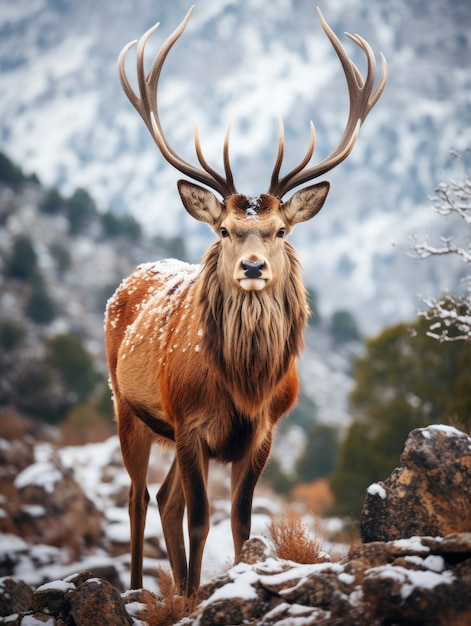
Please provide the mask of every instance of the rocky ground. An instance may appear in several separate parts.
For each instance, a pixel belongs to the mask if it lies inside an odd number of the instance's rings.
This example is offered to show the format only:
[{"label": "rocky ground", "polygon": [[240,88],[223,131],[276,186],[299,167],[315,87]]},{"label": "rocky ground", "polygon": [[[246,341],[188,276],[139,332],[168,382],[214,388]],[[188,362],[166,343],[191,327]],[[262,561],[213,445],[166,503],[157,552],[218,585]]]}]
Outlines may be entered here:
[{"label": "rocky ground", "polygon": [[[269,538],[254,537],[246,544],[239,563],[202,585],[198,601],[188,616],[165,622],[188,626],[203,626],[257,624],[263,626],[360,625],[426,624],[430,626],[463,626],[471,622],[471,438],[450,427],[433,426],[413,431],[406,444],[400,467],[385,481],[371,486],[368,491],[360,527],[364,543],[351,548],[348,554],[334,562],[326,555],[314,564],[301,564],[276,557]],[[36,586],[25,583],[28,576],[21,576],[21,562],[11,563],[11,551],[3,550],[2,572],[4,576],[0,581],[0,623],[27,626],[46,624],[50,626],[82,626],[108,624],[162,625],[162,598],[158,593],[141,590],[122,592],[120,579],[109,581],[111,571],[78,572]],[[23,469],[23,478],[16,481],[16,487],[23,490],[26,481]],[[90,537],[93,542],[93,515],[90,509]],[[80,509],[79,514],[83,519],[86,512]]]},{"label": "rocky ground", "polygon": [[[303,565],[273,557],[265,540],[256,537],[247,542],[240,562],[226,573],[202,587],[200,591],[200,603],[192,614],[178,622],[179,626],[219,626],[251,624],[262,626],[356,625],[417,624],[448,626],[463,626],[471,622],[471,533],[461,533],[442,538],[417,537],[389,542],[375,542],[356,547],[342,561]],[[0,582],[0,611],[5,614],[0,623],[18,626],[30,626],[44,624],[62,626],[123,625],[127,624],[156,626],[162,622],[152,620],[153,609],[161,604],[160,596],[141,590],[121,593],[107,581],[85,571],[67,578],[42,585],[34,591],[22,581],[4,577]]]}]

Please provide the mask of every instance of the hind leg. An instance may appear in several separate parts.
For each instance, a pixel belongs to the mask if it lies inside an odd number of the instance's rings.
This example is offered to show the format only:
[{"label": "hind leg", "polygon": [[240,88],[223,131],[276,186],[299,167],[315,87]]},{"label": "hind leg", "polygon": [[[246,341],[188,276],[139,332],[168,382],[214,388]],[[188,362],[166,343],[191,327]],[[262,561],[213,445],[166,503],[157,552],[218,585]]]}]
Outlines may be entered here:
[{"label": "hind leg", "polygon": [[183,518],[185,506],[185,501],[178,464],[175,458],[168,473],[159,490],[157,495],[157,499],[168,556],[177,588],[181,595],[185,592],[187,573],[187,560],[184,542],[183,527]]},{"label": "hind leg", "polygon": [[146,426],[132,412],[127,405],[122,402],[117,404],[117,411],[118,431],[124,464],[129,474],[131,481],[131,486],[129,492],[129,508],[131,547],[131,589],[142,588],[143,547],[144,541],[144,533],[147,509],[149,498],[147,487],[147,478],[149,459],[152,442],[152,436]]}]

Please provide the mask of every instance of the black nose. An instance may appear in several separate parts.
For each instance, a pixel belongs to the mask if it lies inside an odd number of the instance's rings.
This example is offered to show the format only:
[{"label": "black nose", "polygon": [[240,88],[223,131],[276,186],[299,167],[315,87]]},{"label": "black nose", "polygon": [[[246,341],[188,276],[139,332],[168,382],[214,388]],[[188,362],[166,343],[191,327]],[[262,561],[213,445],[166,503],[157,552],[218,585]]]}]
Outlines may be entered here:
[{"label": "black nose", "polygon": [[242,261],[242,267],[247,278],[259,278],[262,274],[262,270],[266,262],[262,261],[253,262],[249,261]]}]

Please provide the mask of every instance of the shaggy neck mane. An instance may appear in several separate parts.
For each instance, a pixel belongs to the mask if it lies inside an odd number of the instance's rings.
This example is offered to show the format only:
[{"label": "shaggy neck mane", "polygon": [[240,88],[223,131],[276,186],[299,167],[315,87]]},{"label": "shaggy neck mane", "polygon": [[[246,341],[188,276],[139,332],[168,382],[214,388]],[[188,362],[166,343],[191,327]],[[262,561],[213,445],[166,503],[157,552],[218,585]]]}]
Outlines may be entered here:
[{"label": "shaggy neck mane", "polygon": [[272,286],[261,291],[246,291],[227,286],[217,267],[220,254],[220,243],[216,242],[208,251],[203,260],[203,268],[200,276],[199,309],[202,313],[201,321],[204,332],[203,348],[207,357],[221,373],[226,384],[230,386],[235,399],[242,397],[245,405],[260,407],[266,397],[280,381],[303,346],[303,332],[307,321],[308,311],[304,286],[301,279],[300,265],[294,248],[286,242],[285,264],[283,275],[278,277]]}]

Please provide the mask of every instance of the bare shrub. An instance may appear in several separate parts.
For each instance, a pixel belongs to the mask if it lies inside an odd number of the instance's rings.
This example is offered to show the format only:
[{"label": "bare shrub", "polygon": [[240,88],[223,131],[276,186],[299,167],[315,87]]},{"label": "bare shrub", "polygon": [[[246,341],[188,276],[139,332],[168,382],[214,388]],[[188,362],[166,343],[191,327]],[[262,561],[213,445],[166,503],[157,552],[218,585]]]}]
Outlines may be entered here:
[{"label": "bare shrub", "polygon": [[189,598],[179,595],[172,576],[170,572],[164,571],[160,566],[157,571],[157,575],[161,597],[156,601],[155,595],[147,591],[143,591],[143,597],[146,607],[139,615],[139,619],[143,620],[150,626],[171,626],[176,623],[184,617],[189,615],[195,609],[198,602],[197,594]]},{"label": "bare shrub", "polygon": [[276,554],[279,558],[305,564],[311,564],[325,561],[322,550],[322,541],[314,539],[310,534],[307,525],[303,523],[300,517],[290,510],[286,513],[284,513],[278,521],[272,520],[268,526],[268,529],[275,545]]}]

